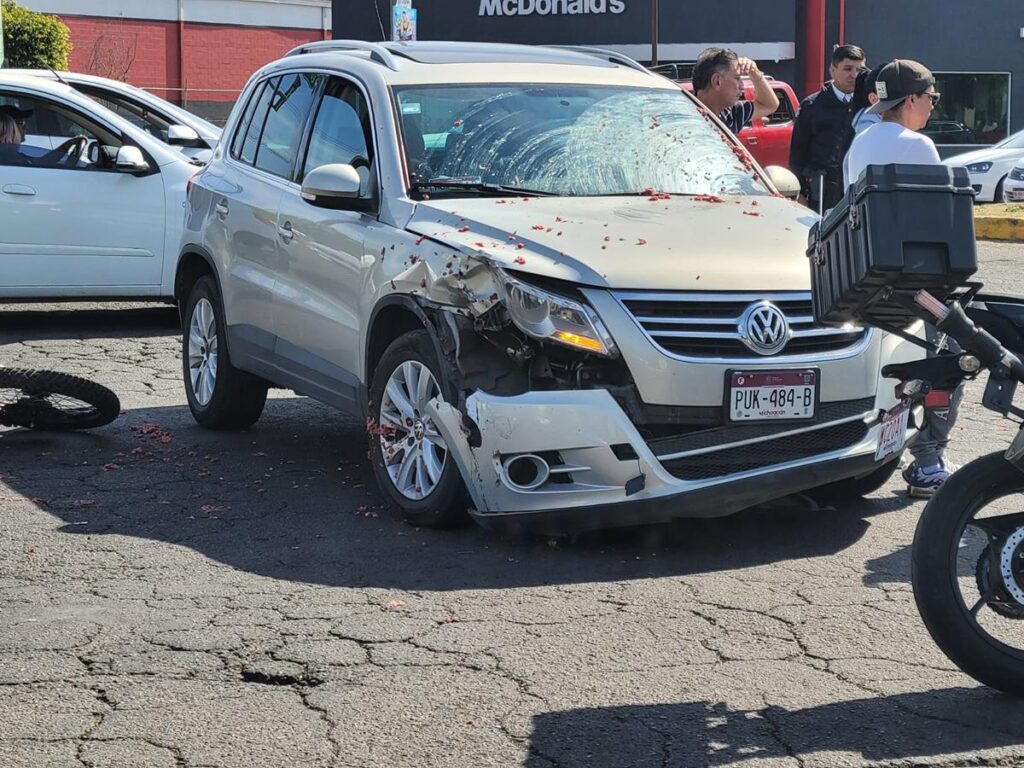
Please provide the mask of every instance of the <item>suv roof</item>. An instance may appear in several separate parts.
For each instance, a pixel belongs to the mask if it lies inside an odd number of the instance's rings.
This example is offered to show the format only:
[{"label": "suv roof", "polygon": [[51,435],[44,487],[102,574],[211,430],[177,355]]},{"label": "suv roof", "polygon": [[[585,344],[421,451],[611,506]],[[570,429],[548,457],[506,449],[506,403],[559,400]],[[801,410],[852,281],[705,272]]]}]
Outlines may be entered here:
[{"label": "suv roof", "polygon": [[516,44],[426,41],[372,43],[359,40],[327,40],[299,45],[273,64],[293,64],[293,59],[307,57],[322,65],[332,61],[337,65],[339,56],[345,57],[347,67],[358,61],[371,63],[378,75],[390,83],[433,83],[497,81],[508,77],[507,64],[516,64],[532,68],[513,79],[517,81],[538,77],[540,82],[568,81],[658,86],[664,81],[630,58],[614,51],[589,47],[520,45]]}]

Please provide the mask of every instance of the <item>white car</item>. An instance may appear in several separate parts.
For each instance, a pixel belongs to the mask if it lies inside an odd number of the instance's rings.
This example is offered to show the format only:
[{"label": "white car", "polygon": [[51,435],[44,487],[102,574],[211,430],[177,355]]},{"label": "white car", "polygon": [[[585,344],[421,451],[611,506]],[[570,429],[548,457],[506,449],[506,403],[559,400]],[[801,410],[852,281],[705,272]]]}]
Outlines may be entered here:
[{"label": "white car", "polygon": [[0,110],[17,120],[28,137],[18,146],[0,144],[0,299],[56,299],[122,297],[171,298],[188,181],[198,169],[186,156],[66,84],[35,77],[13,75],[0,71]]},{"label": "white car", "polygon": [[1007,203],[1014,202],[1024,202],[1024,159],[1012,168],[1004,183],[1002,201]]},{"label": "white car", "polygon": [[1021,131],[992,146],[943,159],[944,164],[951,167],[966,167],[970,175],[977,202],[997,202],[1003,200],[1004,187],[1009,173],[1014,166],[1024,159],[1024,131]]},{"label": "white car", "polygon": [[166,144],[179,148],[181,152],[199,162],[206,163],[220,139],[221,129],[200,117],[143,89],[112,79],[85,74],[47,70],[11,69],[7,73],[47,78],[52,81],[60,81],[89,96]]}]

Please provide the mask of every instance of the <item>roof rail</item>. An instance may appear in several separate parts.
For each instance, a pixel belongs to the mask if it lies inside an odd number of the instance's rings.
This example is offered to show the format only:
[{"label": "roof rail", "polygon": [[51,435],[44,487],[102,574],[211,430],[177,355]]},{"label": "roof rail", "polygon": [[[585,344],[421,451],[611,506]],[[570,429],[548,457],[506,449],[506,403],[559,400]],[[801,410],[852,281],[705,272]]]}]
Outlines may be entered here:
[{"label": "roof rail", "polygon": [[326,40],[306,43],[290,50],[285,56],[291,56],[329,51],[369,51],[371,59],[376,61],[391,70],[398,71],[399,65],[392,52],[379,43],[356,40]]},{"label": "roof rail", "polygon": [[545,47],[575,51],[604,59],[610,62],[626,66],[647,73],[648,69],[631,58],[613,50],[598,47],[570,45],[550,45]]}]

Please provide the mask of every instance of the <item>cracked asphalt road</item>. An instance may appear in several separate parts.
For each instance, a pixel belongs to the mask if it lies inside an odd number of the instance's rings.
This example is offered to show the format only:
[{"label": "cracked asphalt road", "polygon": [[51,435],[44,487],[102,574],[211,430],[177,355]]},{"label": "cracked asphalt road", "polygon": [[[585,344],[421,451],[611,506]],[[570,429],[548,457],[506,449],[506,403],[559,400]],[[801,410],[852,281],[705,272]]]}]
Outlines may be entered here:
[{"label": "cracked asphalt road", "polygon": [[[821,512],[789,507],[661,527],[589,535],[572,544],[500,539],[473,527],[448,533],[412,529],[383,512],[366,463],[363,425],[310,401],[278,393],[255,429],[239,433],[207,433],[193,424],[183,400],[173,310],[149,306],[0,307],[0,361],[10,365],[54,368],[95,378],[120,393],[125,411],[114,425],[83,434],[0,433],[0,766],[140,766],[205,768],[292,766],[565,766],[956,766],[1024,764],[1024,707],[961,676],[933,646],[912,605],[908,550],[921,504],[908,502],[895,483],[869,498]],[[1013,427],[980,410],[975,386],[954,439],[956,460],[1005,447]],[[1024,246],[983,245],[983,276],[992,290],[1014,291]]]}]

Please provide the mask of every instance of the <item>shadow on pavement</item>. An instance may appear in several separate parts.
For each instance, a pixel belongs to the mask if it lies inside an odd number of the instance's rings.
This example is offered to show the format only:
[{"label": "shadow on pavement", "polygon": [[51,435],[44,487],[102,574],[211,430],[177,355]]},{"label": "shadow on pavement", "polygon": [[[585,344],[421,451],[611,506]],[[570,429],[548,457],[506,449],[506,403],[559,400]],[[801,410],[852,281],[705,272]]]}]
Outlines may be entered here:
[{"label": "shadow on pavement", "polygon": [[66,522],[66,532],[91,535],[120,534],[180,545],[237,568],[264,576],[328,585],[434,590],[484,589],[694,574],[834,554],[856,543],[867,530],[869,517],[902,504],[899,500],[858,501],[839,510],[761,509],[712,520],[683,520],[670,525],[589,533],[570,543],[530,539],[503,539],[472,526],[450,532],[410,528],[383,507],[366,456],[366,435],[362,425],[306,398],[271,399],[258,426],[245,432],[211,432],[198,428],[185,406],[128,411],[114,424],[91,432],[63,434],[16,431],[0,433],[0,463],[5,484]]},{"label": "shadow on pavement", "polygon": [[136,338],[159,336],[177,336],[180,324],[176,308],[169,305],[150,305],[115,309],[69,304],[52,304],[48,305],[0,305],[0,344],[47,339]]},{"label": "shadow on pavement", "polygon": [[1017,700],[984,688],[953,688],[860,699],[790,710],[776,705],[757,710],[731,709],[720,703],[702,701],[665,705],[611,707],[549,712],[534,717],[527,768],[573,767],[600,768],[630,768],[736,765],[746,762],[815,755],[815,765],[861,765],[861,760],[892,761],[908,765],[933,764],[934,757],[965,753],[969,760],[940,763],[944,765],[1020,765],[1016,762],[994,762],[978,757],[979,751],[1018,747],[1010,753],[1019,757],[1024,739],[1024,711]]}]

